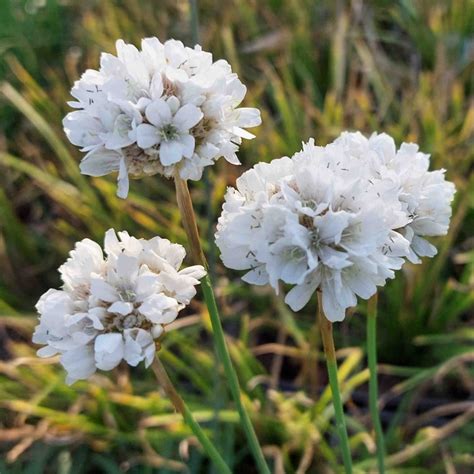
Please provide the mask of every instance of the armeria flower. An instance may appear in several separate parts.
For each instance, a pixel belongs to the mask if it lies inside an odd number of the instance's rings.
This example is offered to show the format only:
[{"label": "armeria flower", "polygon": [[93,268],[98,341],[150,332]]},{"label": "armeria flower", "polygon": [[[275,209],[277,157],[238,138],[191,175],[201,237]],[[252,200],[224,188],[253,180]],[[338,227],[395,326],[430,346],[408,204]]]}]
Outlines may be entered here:
[{"label": "armeria flower", "polygon": [[200,179],[204,167],[211,165],[221,157],[234,164],[240,164],[236,154],[243,137],[249,139],[255,137],[244,129],[261,124],[259,109],[238,107],[246,95],[246,89],[225,59],[213,62],[212,54],[203,51],[199,45],[192,49],[173,39],[162,44],[156,37],[142,40],[141,50],[120,40],[116,43],[117,57],[103,52],[99,71],[88,69],[70,91],[76,100],[69,104],[77,110],[68,114],[63,121],[65,131],[70,141],[87,153],[81,163],[81,172],[98,177],[118,170],[118,196],[127,197],[130,176],[137,177],[159,173],[169,177],[178,173],[182,179]]},{"label": "armeria flower", "polygon": [[148,240],[134,238],[123,232],[116,233],[111,229],[105,235],[105,256],[100,246],[87,238],[77,243],[68,260],[59,269],[63,285],[61,290],[50,289],[41,297],[36,306],[40,316],[40,321],[33,335],[33,342],[46,345],[37,352],[40,357],[48,357],[60,353],[60,361],[67,372],[67,383],[71,384],[77,380],[89,378],[97,369],[111,370],[123,360],[134,367],[144,360],[147,367],[153,362],[156,349],[155,342],[162,334],[166,325],[175,320],[179,311],[187,305],[196,293],[195,286],[205,274],[204,267],[194,266],[179,270],[185,255],[184,247],[159,237]]},{"label": "armeria flower", "polygon": [[[387,146],[388,136],[373,136],[369,141],[359,134],[343,134],[339,139],[325,147],[317,147],[312,140],[291,158],[277,159],[268,164],[260,163],[237,179],[237,189],[230,188],[227,192],[216,235],[216,242],[220,249],[223,262],[227,267],[239,270],[248,270],[242,279],[257,285],[270,284],[278,293],[281,283],[293,286],[284,299],[295,312],[304,307],[317,288],[322,291],[323,309],[329,320],[343,320],[347,308],[356,305],[357,296],[367,299],[402,267],[405,258],[412,258],[415,247],[420,252],[419,234],[421,226],[416,224],[417,218],[429,228],[430,235],[447,230],[450,204],[454,187],[445,181],[442,172],[411,173],[412,178],[419,184],[407,184],[407,177],[397,169],[389,154],[391,147]],[[444,202],[430,205],[426,199],[433,193],[436,182]],[[403,161],[403,170],[410,165],[405,156],[408,145],[404,145],[394,157]],[[414,169],[419,170],[418,164],[413,162]]]}]

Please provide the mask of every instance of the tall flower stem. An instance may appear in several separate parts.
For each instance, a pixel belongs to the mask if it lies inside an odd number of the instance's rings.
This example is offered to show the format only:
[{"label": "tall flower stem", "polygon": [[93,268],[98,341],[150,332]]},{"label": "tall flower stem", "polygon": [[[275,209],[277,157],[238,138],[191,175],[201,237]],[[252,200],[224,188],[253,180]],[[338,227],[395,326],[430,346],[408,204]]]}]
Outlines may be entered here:
[{"label": "tall flower stem", "polygon": [[[206,197],[206,216],[209,223],[207,226],[205,233],[205,238],[212,239],[212,224],[210,224],[213,220],[212,193],[212,185],[209,178],[210,172],[210,167],[204,169],[202,179],[204,184]],[[190,22],[192,41],[192,46],[194,46],[201,43],[200,38],[199,15],[198,0],[189,0],[190,14]],[[211,249],[208,255],[209,262],[208,267],[208,271],[212,279],[213,276],[214,264],[215,263],[214,259],[215,257],[214,253]]]},{"label": "tall flower stem", "polygon": [[197,0],[189,0],[190,10],[190,18],[191,30],[192,36],[193,46],[199,43],[199,21],[198,4]]},{"label": "tall flower stem", "polygon": [[384,437],[378,409],[378,391],[377,370],[376,337],[377,303],[377,293],[368,300],[367,325],[367,349],[369,372],[369,404],[372,421],[375,433],[377,449],[377,459],[379,474],[384,474],[385,470],[384,461],[385,454]]},{"label": "tall flower stem", "polygon": [[338,371],[332,329],[332,324],[325,316],[323,311],[321,294],[318,290],[318,318],[326,360],[328,374],[332,395],[335,413],[336,422],[336,426],[341,446],[344,465],[346,474],[352,474],[352,463],[349,442],[345,420],[343,407],[338,380]]},{"label": "tall flower stem", "polygon": [[212,461],[219,470],[220,473],[231,474],[231,471],[221,456],[215,448],[213,443],[209,439],[200,426],[195,420],[191,412],[176,390],[167,373],[165,368],[158,357],[155,358],[152,364],[152,368],[159,382],[167,394],[176,410],[181,413],[185,422],[191,429],[193,433],[199,441],[207,454]]},{"label": "tall flower stem", "polygon": [[[201,280],[201,285],[204,297],[210,316],[214,339],[218,356],[223,365],[229,387],[251,450],[257,465],[258,469],[261,474],[271,474],[265,460],[254,429],[249,416],[243,404],[240,387],[237,375],[232,363],[225,339],[209,273]],[[182,216],[184,228],[187,234],[191,250],[191,254],[195,262],[202,265],[207,269],[208,267],[200,242],[199,234],[196,222],[191,198],[186,181],[181,179],[176,173],[175,178],[175,182],[177,201]]]}]

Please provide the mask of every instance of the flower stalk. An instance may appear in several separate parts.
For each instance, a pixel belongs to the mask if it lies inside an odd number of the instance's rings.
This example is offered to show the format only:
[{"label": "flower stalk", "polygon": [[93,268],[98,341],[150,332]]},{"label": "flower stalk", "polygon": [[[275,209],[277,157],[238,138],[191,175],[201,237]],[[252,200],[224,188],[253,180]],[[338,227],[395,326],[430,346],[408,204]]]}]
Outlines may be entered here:
[{"label": "flower stalk", "polygon": [[[205,301],[209,312],[217,354],[223,365],[229,387],[251,450],[257,465],[260,474],[270,474],[270,473],[249,416],[243,403],[240,386],[237,375],[232,363],[225,339],[209,273],[200,281]],[[181,212],[184,228],[188,238],[192,257],[195,262],[200,262],[207,270],[208,266],[202,249],[191,198],[186,181],[180,178],[178,174],[175,174],[175,186],[178,206]]]},{"label": "flower stalk", "polygon": [[377,293],[368,300],[367,322],[367,351],[369,371],[369,406],[376,439],[376,451],[379,474],[384,474],[385,470],[384,461],[385,454],[384,437],[378,409],[378,394],[376,340],[377,301]]},{"label": "flower stalk", "polygon": [[226,474],[232,474],[230,469],[200,426],[193,417],[191,412],[176,390],[167,373],[166,370],[158,356],[154,360],[151,367],[161,385],[177,411],[182,415],[184,420],[201,444],[208,456],[219,470],[219,472]]},{"label": "flower stalk", "polygon": [[326,360],[328,374],[333,400],[336,422],[336,426],[341,446],[344,465],[346,474],[352,474],[352,463],[349,442],[345,420],[343,407],[338,380],[338,373],[336,357],[332,329],[332,322],[325,317],[322,305],[322,296],[320,291],[318,291],[318,319]]},{"label": "flower stalk", "polygon": [[198,44],[199,42],[199,16],[197,0],[189,0],[190,10],[190,20],[192,37],[193,45]]}]

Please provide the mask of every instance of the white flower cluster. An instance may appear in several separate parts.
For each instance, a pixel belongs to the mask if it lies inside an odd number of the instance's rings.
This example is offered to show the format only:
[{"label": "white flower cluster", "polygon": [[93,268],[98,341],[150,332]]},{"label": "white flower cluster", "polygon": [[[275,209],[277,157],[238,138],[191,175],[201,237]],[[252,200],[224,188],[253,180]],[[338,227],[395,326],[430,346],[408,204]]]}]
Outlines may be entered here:
[{"label": "white flower cluster", "polygon": [[111,370],[123,360],[134,367],[144,360],[147,367],[153,362],[156,349],[154,340],[161,336],[166,325],[175,320],[179,311],[187,305],[196,293],[195,286],[205,274],[204,267],[194,266],[179,270],[185,255],[184,247],[159,237],[149,240],[137,239],[124,232],[115,233],[111,228],[105,235],[105,259],[101,246],[87,238],[77,243],[68,260],[59,269],[63,285],[61,290],[51,289],[42,295],[36,307],[40,315],[40,320],[33,337],[33,342],[46,345],[37,352],[40,357],[49,357],[59,353],[61,363],[67,371],[67,383],[71,384],[77,380],[89,378],[97,369]]},{"label": "white flower cluster", "polygon": [[356,305],[357,296],[367,299],[401,268],[406,258],[416,264],[421,256],[434,256],[437,249],[422,237],[446,234],[451,216],[451,203],[455,190],[453,183],[445,181],[444,170],[428,171],[429,156],[418,151],[418,145],[403,143],[397,152],[393,138],[385,134],[374,134],[368,139],[361,134],[344,132],[338,139],[324,147],[315,146],[313,139],[291,158],[286,157],[257,165],[237,179],[237,189],[228,189],[217,229],[216,240],[224,264],[229,268],[248,271],[243,277],[244,281],[259,285],[270,284],[278,293],[280,282],[293,286],[284,299],[295,312],[304,307],[316,289],[321,289],[324,312],[331,321],[343,320],[347,308]]},{"label": "white flower cluster", "polygon": [[117,56],[102,53],[99,71],[88,69],[70,91],[76,101],[68,103],[77,110],[68,114],[63,121],[65,131],[70,141],[87,153],[81,163],[81,173],[98,177],[118,170],[118,196],[127,197],[130,178],[160,173],[168,177],[178,174],[183,179],[200,180],[204,167],[211,165],[221,157],[234,164],[240,164],[236,154],[243,138],[255,138],[243,128],[258,126],[262,122],[257,108],[238,108],[247,90],[226,60],[213,61],[212,55],[197,45],[192,49],[175,40],[169,40],[162,44],[156,37],[142,40],[141,50],[120,40],[116,42]]}]

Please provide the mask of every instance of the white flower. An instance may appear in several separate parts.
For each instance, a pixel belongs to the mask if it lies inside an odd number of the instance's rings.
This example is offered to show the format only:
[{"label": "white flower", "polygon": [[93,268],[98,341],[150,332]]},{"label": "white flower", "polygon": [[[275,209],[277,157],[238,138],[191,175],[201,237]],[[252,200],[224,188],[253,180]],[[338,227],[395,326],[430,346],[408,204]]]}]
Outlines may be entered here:
[{"label": "white flower", "polygon": [[179,270],[185,255],[184,248],[159,237],[148,240],[134,238],[125,233],[108,230],[105,237],[105,258],[100,246],[87,238],[77,243],[68,260],[59,270],[63,283],[62,290],[51,289],[42,296],[36,306],[40,316],[40,321],[33,336],[33,342],[46,346],[37,351],[40,357],[48,357],[59,353],[61,362],[67,372],[67,383],[87,378],[98,369],[111,370],[123,360],[134,367],[144,360],[147,367],[152,363],[155,352],[155,340],[161,336],[166,325],[175,320],[179,311],[187,305],[196,293],[195,286],[205,274],[203,267],[195,266]]},{"label": "white flower", "polygon": [[[418,156],[410,162],[406,157],[408,144],[396,152],[393,140],[386,135],[374,135],[368,140],[360,134],[345,134],[325,147],[316,147],[313,139],[291,158],[277,159],[268,164],[260,163],[237,179],[237,189],[229,188],[215,235],[224,265],[230,268],[248,271],[242,278],[249,283],[260,285],[269,284],[278,292],[282,283],[293,286],[284,299],[295,312],[304,307],[316,290],[321,289],[324,313],[333,321],[343,320],[347,308],[357,304],[357,296],[368,300],[403,264],[406,257],[414,260],[413,253],[429,255],[431,244],[421,242],[420,235],[439,235],[447,230],[454,186],[444,181],[443,172],[427,172],[427,161]],[[436,201],[434,193],[440,193],[441,201]]]},{"label": "white flower", "polygon": [[100,70],[87,70],[70,91],[76,100],[69,103],[75,110],[66,116],[63,123],[66,134],[71,142],[87,153],[80,165],[82,173],[93,176],[101,176],[118,171],[118,196],[127,197],[130,176],[137,177],[159,173],[171,178],[177,172],[182,179],[200,180],[204,168],[222,157],[234,164],[240,164],[236,154],[243,137],[249,139],[255,137],[244,129],[261,124],[259,109],[239,107],[247,91],[225,59],[213,62],[212,54],[202,51],[199,45],[192,49],[173,39],[162,44],[156,37],[142,40],[141,50],[120,40],[116,44],[117,56],[105,53],[101,55]]},{"label": "white flower", "polygon": [[193,156],[195,145],[195,139],[190,133],[190,129],[196,125],[202,119],[203,115],[199,108],[191,104],[187,104],[179,108],[179,100],[172,101],[171,98],[166,101],[159,99],[151,103],[146,107],[145,114],[149,123],[139,125],[137,129],[137,143],[140,148],[147,149],[159,145],[160,162],[165,166],[169,166],[181,161],[183,157],[190,158]]}]

